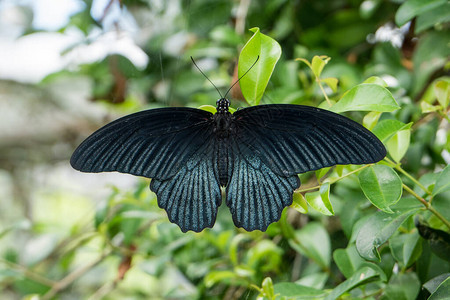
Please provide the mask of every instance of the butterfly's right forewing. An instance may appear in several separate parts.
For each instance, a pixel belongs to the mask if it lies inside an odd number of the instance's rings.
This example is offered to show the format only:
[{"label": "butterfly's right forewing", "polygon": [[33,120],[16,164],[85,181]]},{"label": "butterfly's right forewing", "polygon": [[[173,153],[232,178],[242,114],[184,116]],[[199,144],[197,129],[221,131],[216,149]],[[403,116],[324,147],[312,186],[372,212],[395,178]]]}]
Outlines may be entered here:
[{"label": "butterfly's right forewing", "polygon": [[85,172],[93,172],[116,171],[149,178],[164,179],[173,177],[187,162],[192,155],[197,152],[204,143],[212,135],[211,113],[201,110],[189,108],[160,108],[139,112],[119,119],[101,128],[85,140],[74,152],[71,159],[71,164],[75,169]]}]

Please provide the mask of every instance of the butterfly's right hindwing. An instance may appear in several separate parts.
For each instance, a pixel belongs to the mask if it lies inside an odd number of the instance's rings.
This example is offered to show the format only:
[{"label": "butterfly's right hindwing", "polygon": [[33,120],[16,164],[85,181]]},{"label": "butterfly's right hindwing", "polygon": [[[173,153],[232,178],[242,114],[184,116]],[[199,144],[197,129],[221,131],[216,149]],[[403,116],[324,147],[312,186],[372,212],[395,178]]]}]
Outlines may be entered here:
[{"label": "butterfly's right hindwing", "polygon": [[211,118],[212,114],[203,110],[188,108],[162,108],[149,110],[126,116],[102,127],[85,140],[75,151],[70,162],[75,169],[85,172],[93,172],[116,171],[151,178],[166,179],[174,176],[211,136],[213,129]]}]

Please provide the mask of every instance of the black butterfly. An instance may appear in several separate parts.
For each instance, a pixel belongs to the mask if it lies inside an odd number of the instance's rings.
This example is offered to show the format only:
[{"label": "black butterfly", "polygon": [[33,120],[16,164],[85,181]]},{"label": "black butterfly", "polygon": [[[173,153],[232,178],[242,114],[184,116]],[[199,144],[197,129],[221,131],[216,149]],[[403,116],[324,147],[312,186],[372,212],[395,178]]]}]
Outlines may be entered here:
[{"label": "black butterfly", "polygon": [[72,168],[85,172],[115,171],[152,178],[150,189],[157,194],[158,205],[166,210],[170,221],[177,224],[183,232],[190,230],[198,232],[214,225],[218,208],[222,201],[221,186],[226,187],[226,204],[230,208],[235,226],[249,230],[266,230],[269,224],[279,220],[283,209],[292,203],[293,191],[301,185],[297,174],[339,164],[364,164],[377,162],[385,157],[387,151],[379,139],[361,125],[347,118],[323,109],[298,105],[262,105],[240,109],[233,114],[229,112],[229,100],[222,98],[217,101],[217,113],[213,114],[204,110],[180,107],[152,109],[125,116],[101,128],[85,140],[75,151],[71,159]]}]

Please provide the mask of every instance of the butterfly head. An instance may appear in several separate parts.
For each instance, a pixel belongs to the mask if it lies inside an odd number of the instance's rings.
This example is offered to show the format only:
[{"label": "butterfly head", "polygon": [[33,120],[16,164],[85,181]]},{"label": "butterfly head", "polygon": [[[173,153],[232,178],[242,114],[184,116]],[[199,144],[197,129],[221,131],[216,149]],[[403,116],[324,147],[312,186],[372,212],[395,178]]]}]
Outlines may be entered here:
[{"label": "butterfly head", "polygon": [[217,106],[217,113],[224,113],[228,112],[230,104],[230,102],[229,100],[225,98],[220,98],[222,99],[217,100],[216,104]]}]

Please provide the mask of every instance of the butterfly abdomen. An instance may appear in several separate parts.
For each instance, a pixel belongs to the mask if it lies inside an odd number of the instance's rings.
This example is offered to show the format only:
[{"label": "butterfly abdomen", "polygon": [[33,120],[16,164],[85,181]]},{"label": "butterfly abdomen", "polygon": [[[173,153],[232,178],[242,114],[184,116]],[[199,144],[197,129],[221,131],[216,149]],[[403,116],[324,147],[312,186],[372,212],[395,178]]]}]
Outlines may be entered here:
[{"label": "butterfly abdomen", "polygon": [[231,149],[229,149],[229,139],[218,139],[216,144],[217,149],[216,153],[217,161],[216,159],[219,176],[219,182],[221,186],[226,186],[229,180],[232,169],[232,160],[230,159],[231,153]]}]

